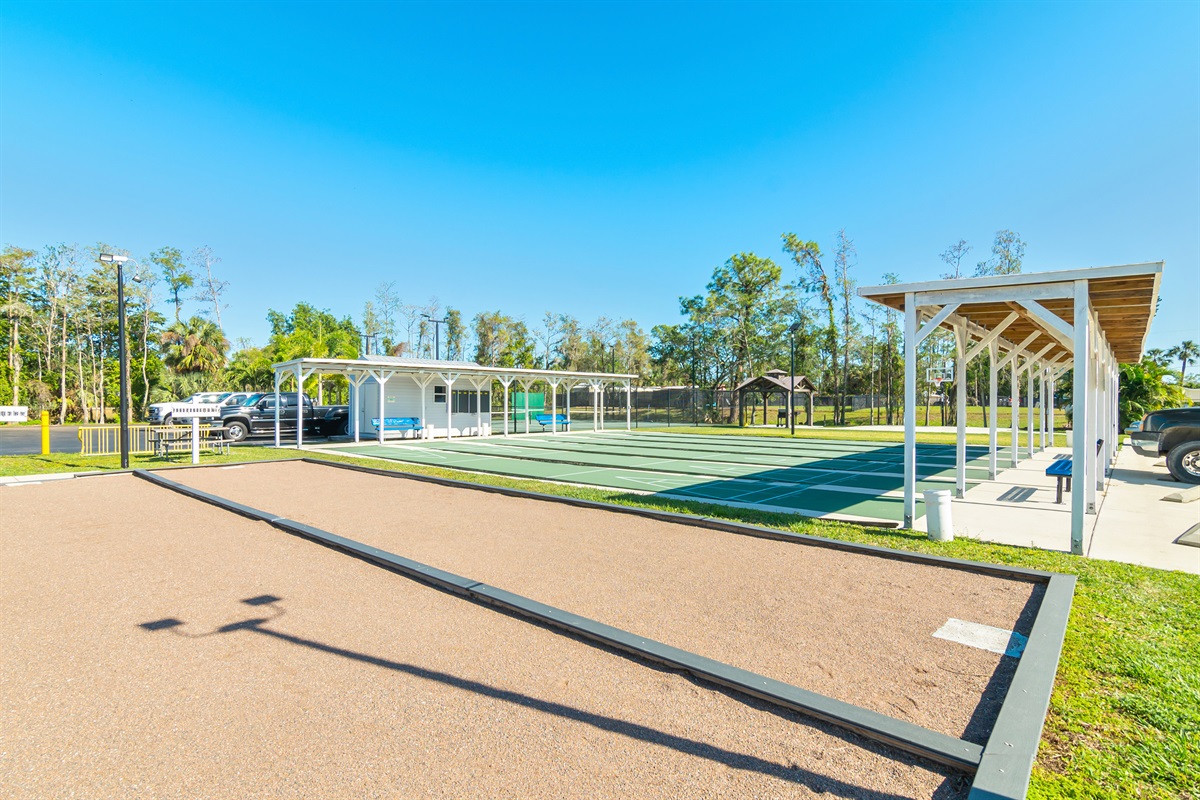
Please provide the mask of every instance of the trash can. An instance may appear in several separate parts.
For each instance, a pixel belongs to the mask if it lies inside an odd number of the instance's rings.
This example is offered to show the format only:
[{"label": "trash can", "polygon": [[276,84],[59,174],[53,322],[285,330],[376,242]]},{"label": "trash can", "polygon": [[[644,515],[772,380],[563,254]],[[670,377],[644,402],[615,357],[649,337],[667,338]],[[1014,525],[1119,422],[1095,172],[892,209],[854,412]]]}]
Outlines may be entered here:
[{"label": "trash can", "polygon": [[928,490],[924,492],[925,505],[928,534],[929,538],[934,541],[953,541],[954,535],[951,506],[952,502],[952,491],[947,489],[941,490]]}]

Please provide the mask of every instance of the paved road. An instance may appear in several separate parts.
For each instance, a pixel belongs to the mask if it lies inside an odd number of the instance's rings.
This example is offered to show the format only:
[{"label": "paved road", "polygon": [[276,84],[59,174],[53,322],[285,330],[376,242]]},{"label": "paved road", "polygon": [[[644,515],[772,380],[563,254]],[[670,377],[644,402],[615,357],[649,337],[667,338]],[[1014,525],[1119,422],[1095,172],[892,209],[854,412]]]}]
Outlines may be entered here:
[{"label": "paved road", "polygon": [[[0,425],[0,455],[40,454],[41,450],[41,427],[37,426]],[[78,425],[52,425],[50,431],[51,452],[60,453],[80,453],[80,444],[77,434]]]}]

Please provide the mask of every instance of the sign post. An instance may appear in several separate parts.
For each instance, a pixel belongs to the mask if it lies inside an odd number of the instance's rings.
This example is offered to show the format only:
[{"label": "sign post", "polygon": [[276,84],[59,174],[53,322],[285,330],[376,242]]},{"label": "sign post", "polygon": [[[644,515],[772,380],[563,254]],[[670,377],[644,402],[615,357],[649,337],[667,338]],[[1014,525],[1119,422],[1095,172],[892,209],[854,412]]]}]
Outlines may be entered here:
[{"label": "sign post", "polygon": [[220,417],[220,406],[216,404],[181,404],[172,410],[172,416],[176,419],[191,419],[191,438],[192,460],[193,465],[199,464],[199,419],[211,419]]}]

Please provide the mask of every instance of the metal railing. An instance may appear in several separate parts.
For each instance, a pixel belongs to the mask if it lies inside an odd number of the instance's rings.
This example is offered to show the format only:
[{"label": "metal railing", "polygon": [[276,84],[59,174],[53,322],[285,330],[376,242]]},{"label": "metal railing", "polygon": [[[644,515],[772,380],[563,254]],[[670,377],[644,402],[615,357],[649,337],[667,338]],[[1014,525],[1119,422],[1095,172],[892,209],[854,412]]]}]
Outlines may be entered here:
[{"label": "metal railing", "polygon": [[[101,426],[81,426],[78,430],[78,437],[81,443],[81,455],[107,455],[120,453],[120,425],[103,425]],[[179,430],[178,426],[163,425],[131,424],[129,428],[129,453],[137,455],[152,454],[155,448],[152,432]],[[190,449],[190,441],[186,444]]]}]

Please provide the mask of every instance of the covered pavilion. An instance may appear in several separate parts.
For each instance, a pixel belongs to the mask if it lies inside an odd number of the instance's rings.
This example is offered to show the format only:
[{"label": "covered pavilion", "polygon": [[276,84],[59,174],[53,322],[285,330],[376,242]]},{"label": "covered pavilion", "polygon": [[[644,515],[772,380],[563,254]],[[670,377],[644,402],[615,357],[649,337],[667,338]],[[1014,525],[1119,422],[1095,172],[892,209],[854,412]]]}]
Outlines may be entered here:
[{"label": "covered pavilion", "polygon": [[[911,529],[915,518],[916,451],[917,347],[939,326],[953,332],[955,339],[954,376],[960,380],[972,360],[986,352],[989,356],[989,477],[994,479],[997,471],[998,379],[1001,369],[1011,370],[1011,467],[1022,458],[1019,436],[1020,374],[1026,372],[1031,390],[1037,384],[1043,403],[1036,409],[1028,402],[1025,457],[1032,457],[1035,451],[1053,442],[1053,401],[1056,382],[1072,369],[1072,477],[1070,546],[1073,553],[1082,554],[1086,514],[1095,514],[1097,490],[1104,489],[1105,469],[1114,461],[1119,430],[1118,413],[1119,363],[1139,362],[1156,308],[1163,262],[1048,272],[861,287],[857,294],[905,314],[904,435],[904,525]],[[956,497],[965,493],[966,391],[957,393],[957,456]]]},{"label": "covered pavilion", "polygon": [[[339,375],[345,377],[350,385],[349,432],[358,443],[363,427],[359,394],[369,382],[376,388],[378,424],[376,434],[380,444],[384,442],[388,417],[415,416],[418,408],[426,436],[430,436],[435,423],[440,424],[443,420],[430,420],[428,409],[431,392],[435,403],[443,403],[446,438],[454,437],[453,386],[469,386],[476,396],[472,411],[459,417],[474,417],[476,435],[489,435],[491,410],[487,411],[489,425],[483,425],[484,405],[482,395],[486,392],[489,397],[494,383],[499,382],[504,388],[504,435],[508,436],[509,388],[517,384],[528,395],[530,388],[540,384],[551,390],[550,431],[557,434],[562,427],[558,421],[557,392],[561,389],[566,392],[565,416],[570,419],[570,390],[584,384],[592,390],[593,429],[603,430],[605,422],[601,402],[605,386],[623,387],[626,395],[626,430],[631,428],[631,385],[638,375],[485,366],[472,362],[423,359],[376,355],[358,359],[302,358],[274,364],[275,422],[275,445],[280,446],[279,396],[281,383],[286,377],[294,377],[299,388],[312,375]],[[408,389],[414,406],[410,411],[388,409],[389,399],[385,390],[392,380]],[[303,422],[297,420],[296,445],[303,445]],[[529,433],[529,414],[525,414],[525,432]]]},{"label": "covered pavilion", "polygon": [[735,388],[739,409],[739,424],[744,425],[745,405],[743,401],[745,394],[752,393],[762,395],[764,425],[767,421],[767,400],[770,395],[781,394],[785,396],[787,409],[787,421],[790,426],[795,411],[793,405],[793,393],[803,393],[806,397],[806,425],[811,425],[813,418],[813,396],[817,387],[805,376],[789,376],[785,370],[773,369],[760,376],[748,378]]}]

